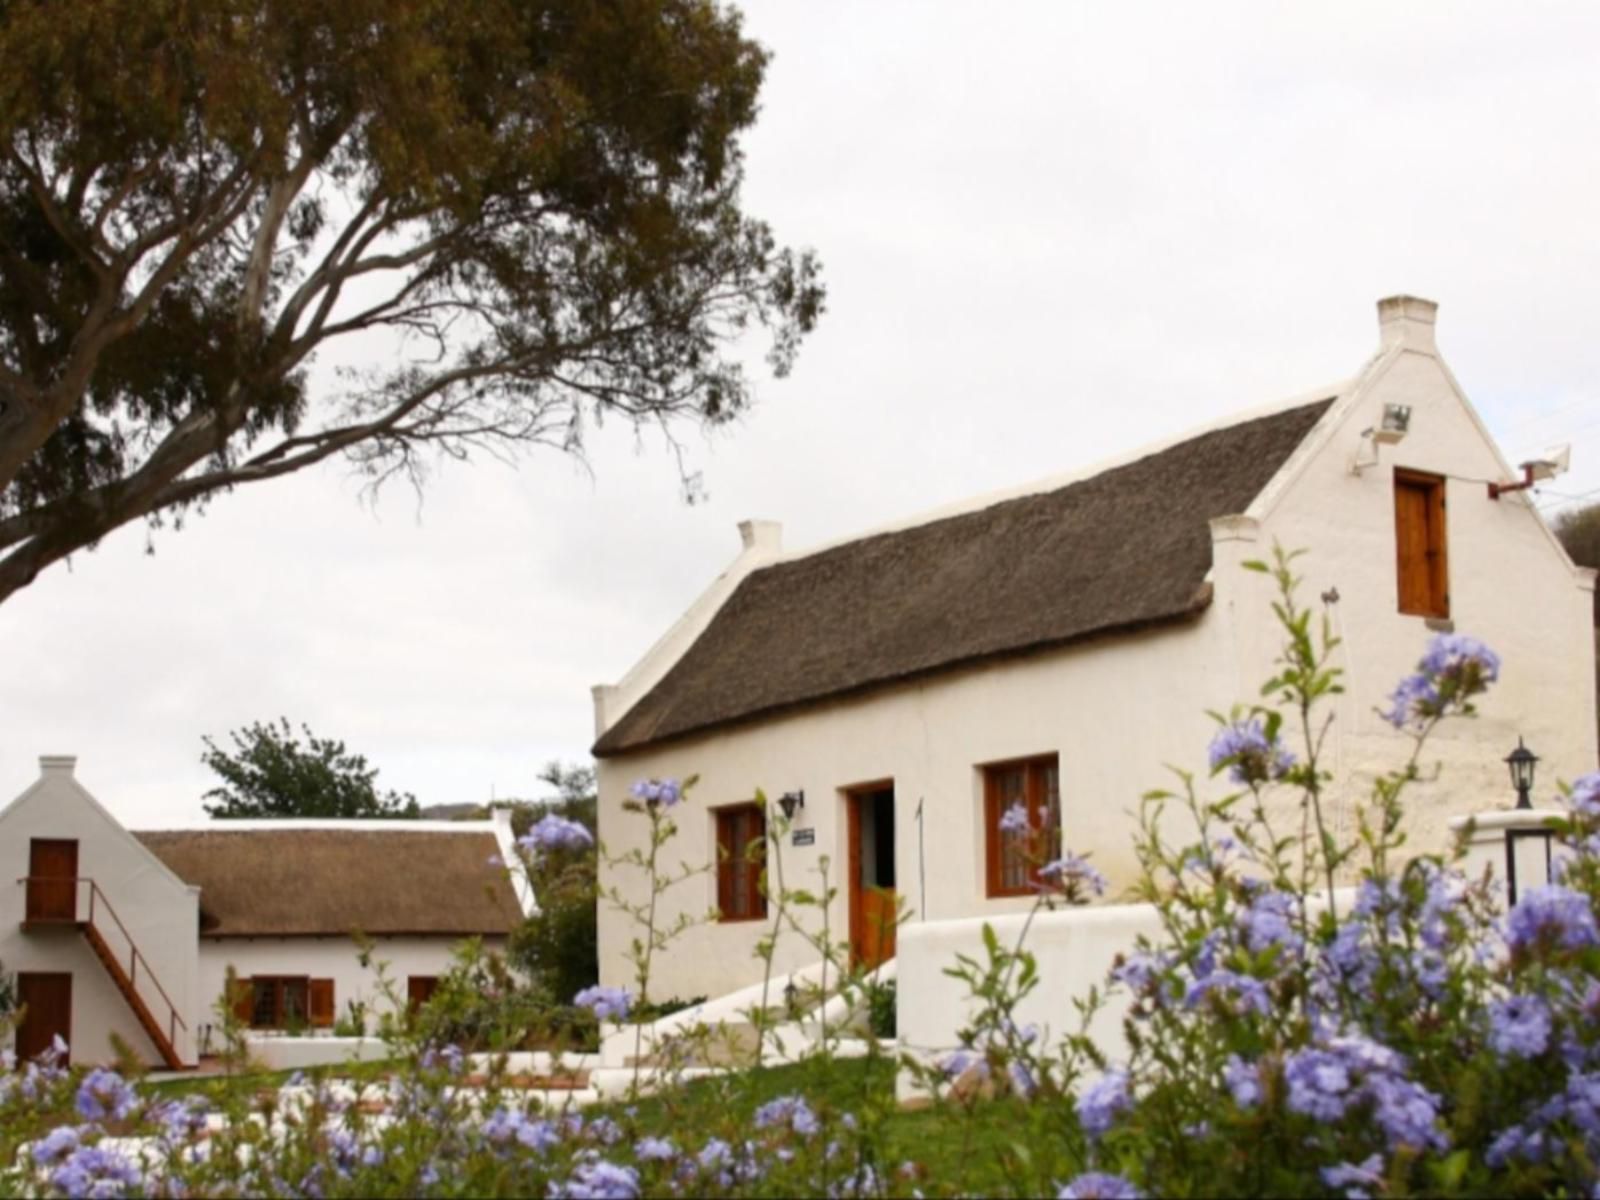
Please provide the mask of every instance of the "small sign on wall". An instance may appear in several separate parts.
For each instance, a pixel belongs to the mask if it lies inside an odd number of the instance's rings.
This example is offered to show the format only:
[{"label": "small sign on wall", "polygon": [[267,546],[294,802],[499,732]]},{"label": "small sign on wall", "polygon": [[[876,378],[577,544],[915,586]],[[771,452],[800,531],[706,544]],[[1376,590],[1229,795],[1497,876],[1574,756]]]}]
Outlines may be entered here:
[{"label": "small sign on wall", "polygon": [[806,828],[792,830],[792,846],[810,846],[815,844],[815,828]]}]

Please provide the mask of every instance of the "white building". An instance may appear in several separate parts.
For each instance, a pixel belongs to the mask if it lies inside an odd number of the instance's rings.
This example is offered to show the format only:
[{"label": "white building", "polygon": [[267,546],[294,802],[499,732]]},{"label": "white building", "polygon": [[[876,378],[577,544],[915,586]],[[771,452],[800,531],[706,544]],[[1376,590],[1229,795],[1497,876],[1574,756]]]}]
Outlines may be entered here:
[{"label": "white building", "polygon": [[[16,1038],[19,1056],[37,1054],[57,1033],[69,1043],[73,1062],[107,1062],[116,1038],[153,1066],[187,1067],[221,1044],[215,1029],[230,967],[239,981],[231,1006],[242,1023],[256,1030],[325,1030],[364,1011],[369,1022],[389,1004],[376,975],[381,963],[398,1004],[424,1001],[462,939],[476,936],[497,949],[534,903],[524,878],[514,885],[503,863],[515,863],[508,809],[482,821],[215,821],[200,829],[133,833],[122,827],[74,777],[74,758],[45,757],[39,780],[0,812],[0,878],[16,883],[0,890],[0,969],[13,976],[26,1012]],[[370,962],[363,963],[356,935],[371,942]]]},{"label": "white building", "polygon": [[[1117,890],[1132,880],[1134,815],[1143,792],[1172,782],[1164,763],[1203,770],[1213,711],[1256,700],[1279,646],[1272,581],[1240,566],[1282,547],[1305,550],[1299,601],[1324,611],[1342,642],[1335,662],[1347,673],[1324,757],[1346,785],[1331,798],[1333,818],[1348,833],[1374,774],[1398,763],[1411,744],[1375,711],[1438,629],[1477,635],[1503,655],[1504,671],[1475,724],[1448,725],[1430,745],[1443,778],[1412,793],[1413,845],[1443,846],[1449,818],[1510,803],[1502,758],[1521,736],[1544,759],[1543,778],[1572,778],[1597,764],[1591,572],[1573,566],[1523,491],[1490,488],[1526,480],[1499,452],[1436,348],[1434,303],[1401,296],[1379,302],[1380,348],[1352,379],[1181,437],[1072,477],[1045,481],[821,549],[785,554],[775,523],[745,522],[743,554],[618,685],[595,688],[601,836],[613,856],[640,846],[645,823],[621,805],[638,777],[701,777],[664,861],[706,864],[707,872],[667,893],[660,921],[720,911],[657,959],[653,995],[719,995],[760,977],[755,944],[770,931],[754,865],[735,853],[765,828],[753,794],[804,796],[782,862],[788,884],[817,890],[824,859],[839,890],[830,919],[869,962],[893,952],[874,937],[874,915],[893,894],[915,922],[1009,914],[1030,904],[1027,868],[995,823],[1014,799],[1056,818],[1066,847],[1090,855]],[[606,906],[599,925],[602,982],[630,984],[628,919]],[[816,958],[792,935],[778,949],[779,973]],[[639,872],[608,867],[601,882],[640,898]]]}]

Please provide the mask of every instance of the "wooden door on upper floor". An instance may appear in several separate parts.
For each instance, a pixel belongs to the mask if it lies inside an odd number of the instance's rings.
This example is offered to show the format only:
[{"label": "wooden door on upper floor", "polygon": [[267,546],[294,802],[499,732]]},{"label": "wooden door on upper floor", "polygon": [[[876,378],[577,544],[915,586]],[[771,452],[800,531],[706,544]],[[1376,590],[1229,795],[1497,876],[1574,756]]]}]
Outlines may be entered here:
[{"label": "wooden door on upper floor", "polygon": [[31,839],[25,916],[28,922],[71,922],[76,920],[76,901],[78,861],[78,843],[74,840],[50,839]]}]

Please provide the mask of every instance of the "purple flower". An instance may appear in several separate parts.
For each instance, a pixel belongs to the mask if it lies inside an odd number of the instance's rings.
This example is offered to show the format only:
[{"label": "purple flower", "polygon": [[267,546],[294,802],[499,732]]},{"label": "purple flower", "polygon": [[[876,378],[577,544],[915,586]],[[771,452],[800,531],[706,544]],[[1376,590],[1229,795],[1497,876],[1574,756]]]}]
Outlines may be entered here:
[{"label": "purple flower", "polygon": [[1027,810],[1023,804],[1019,802],[1009,807],[998,821],[998,828],[1003,833],[1013,835],[1022,835],[1028,833],[1031,827]]},{"label": "purple flower", "polygon": [[1513,951],[1526,951],[1542,943],[1570,951],[1600,944],[1600,937],[1588,897],[1559,885],[1548,885],[1529,889],[1521,895],[1507,918],[1507,938]]},{"label": "purple flower", "polygon": [[78,1148],[81,1141],[81,1133],[79,1128],[71,1126],[59,1126],[31,1146],[31,1154],[35,1164],[42,1166],[48,1165],[57,1161]]},{"label": "purple flower", "polygon": [[95,1068],[83,1081],[76,1094],[75,1106],[79,1114],[87,1121],[122,1121],[138,1106],[138,1098],[134,1089],[115,1072],[104,1068]]},{"label": "purple flower", "polygon": [[130,1190],[139,1188],[144,1183],[142,1174],[134,1164],[121,1155],[99,1146],[83,1146],[74,1151],[50,1176],[51,1185],[69,1196],[80,1197],[112,1198],[124,1196]]},{"label": "purple flower", "polygon": [[1074,883],[1081,883],[1096,895],[1103,895],[1107,886],[1104,876],[1082,857],[1065,852],[1062,857],[1040,866],[1038,873],[1041,879],[1066,889]]},{"label": "purple flower", "polygon": [[759,1129],[784,1126],[803,1136],[812,1136],[820,1130],[820,1122],[802,1097],[792,1095],[777,1098],[759,1107],[754,1114],[754,1126]]},{"label": "purple flower", "polygon": [[971,1071],[976,1070],[980,1078],[987,1079],[989,1075],[989,1066],[986,1058],[970,1048],[963,1048],[952,1052],[943,1059],[939,1065],[941,1073],[947,1078],[958,1079]]},{"label": "purple flower", "polygon": [[1499,657],[1480,640],[1463,635],[1439,634],[1432,639],[1415,673],[1403,679],[1391,696],[1391,708],[1381,715],[1398,728],[1421,727],[1485,690],[1498,678],[1500,663]]},{"label": "purple flower", "polygon": [[1245,786],[1281,779],[1295,764],[1295,756],[1275,737],[1269,738],[1259,717],[1234,721],[1221,727],[1210,744],[1208,756],[1212,773],[1216,774],[1225,767],[1229,769],[1229,776],[1235,783]]},{"label": "purple flower", "polygon": [[1246,945],[1252,953],[1258,954],[1274,946],[1282,947],[1291,955],[1301,947],[1302,940],[1294,929],[1293,920],[1297,914],[1298,899],[1286,891],[1260,891],[1253,899],[1249,909],[1240,914],[1238,922],[1246,937]]},{"label": "purple flower", "polygon": [[1513,1125],[1500,1133],[1490,1144],[1485,1154],[1485,1162],[1492,1168],[1498,1168],[1514,1157],[1536,1163],[1543,1160],[1548,1149],[1545,1135],[1542,1130],[1529,1130],[1520,1125]]},{"label": "purple flower", "polygon": [[1574,811],[1583,816],[1591,818],[1600,817],[1600,772],[1593,772],[1580,777],[1572,785],[1567,801]]},{"label": "purple flower", "polygon": [[1014,1060],[1007,1066],[1007,1072],[1013,1088],[1017,1094],[1026,1097],[1032,1096],[1038,1086],[1037,1081],[1033,1073],[1023,1060]]},{"label": "purple flower", "polygon": [[1369,1189],[1382,1186],[1382,1156],[1374,1154],[1359,1164],[1342,1163],[1335,1166],[1322,1168],[1320,1172],[1323,1183],[1330,1188],[1343,1189],[1345,1196],[1357,1200],[1361,1200],[1370,1195]]},{"label": "purple flower", "polygon": [[1497,680],[1501,664],[1499,657],[1480,640],[1466,635],[1442,633],[1432,639],[1418,667],[1421,671],[1431,676],[1459,683],[1469,677],[1479,684],[1472,690],[1481,691],[1486,684]]},{"label": "purple flower", "polygon": [[643,1161],[665,1161],[676,1157],[678,1152],[671,1140],[647,1136],[640,1139],[635,1146],[636,1156]]},{"label": "purple flower", "polygon": [[592,846],[595,842],[592,834],[580,823],[552,814],[547,814],[532,826],[527,834],[518,840],[517,844],[526,851],[549,850],[581,850]]},{"label": "purple flower", "polygon": [[1224,1067],[1224,1080],[1236,1104],[1242,1109],[1251,1109],[1260,1103],[1264,1092],[1260,1064],[1244,1061],[1236,1055],[1231,1055]]},{"label": "purple flower", "polygon": [[631,999],[626,989],[596,985],[581,990],[573,998],[573,1005],[590,1009],[598,1019],[619,1022],[626,1019],[630,1009]]},{"label": "purple flower", "polygon": [[652,807],[673,807],[682,800],[682,788],[678,781],[670,779],[642,779],[634,783],[629,791],[638,800]]},{"label": "purple flower", "polygon": [[640,1195],[638,1172],[633,1168],[612,1163],[603,1159],[579,1163],[564,1185],[551,1185],[549,1196],[576,1200],[633,1200]]},{"label": "purple flower", "polygon": [[1129,1110],[1132,1104],[1128,1072],[1120,1068],[1114,1068],[1085,1090],[1077,1100],[1076,1110],[1082,1128],[1093,1137],[1099,1137],[1110,1129],[1118,1115]]},{"label": "purple flower", "polygon": [[1365,1093],[1373,1105],[1373,1118],[1385,1135],[1391,1151],[1405,1147],[1419,1150],[1432,1149],[1443,1151],[1449,1148],[1449,1140],[1438,1128],[1440,1099],[1421,1085],[1386,1071],[1372,1075],[1366,1082]]},{"label": "purple flower", "polygon": [[1141,1200],[1142,1195],[1133,1183],[1118,1175],[1096,1172],[1089,1172],[1078,1176],[1062,1188],[1058,1195],[1058,1200]]},{"label": "purple flower", "polygon": [[1229,1011],[1238,1016],[1251,1011],[1264,1016],[1271,1011],[1271,1000],[1265,984],[1257,978],[1225,969],[1217,969],[1191,984],[1184,997],[1186,1007],[1193,1008],[1199,1006],[1208,996],[1219,995]]},{"label": "purple flower", "polygon": [[1542,999],[1528,995],[1513,995],[1490,1006],[1489,1013],[1490,1026],[1489,1039],[1491,1048],[1502,1058],[1531,1058],[1544,1052],[1549,1044],[1552,1023],[1550,1010]]},{"label": "purple flower", "polygon": [[1291,1054],[1285,1062],[1285,1078],[1289,1086],[1288,1103],[1290,1110],[1320,1121],[1341,1120],[1357,1096],[1348,1065],[1337,1055],[1325,1049],[1309,1048]]}]

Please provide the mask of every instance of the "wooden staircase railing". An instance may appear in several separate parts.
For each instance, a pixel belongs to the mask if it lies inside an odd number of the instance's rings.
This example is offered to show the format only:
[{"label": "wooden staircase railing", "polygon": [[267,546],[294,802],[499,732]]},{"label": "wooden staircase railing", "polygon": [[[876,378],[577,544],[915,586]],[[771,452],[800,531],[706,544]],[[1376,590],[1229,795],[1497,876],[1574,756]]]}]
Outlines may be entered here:
[{"label": "wooden staircase railing", "polygon": [[[176,1047],[179,1027],[187,1031],[188,1027],[110,902],[92,877],[72,879],[73,891],[71,914],[44,917],[37,906],[29,905],[30,916],[24,928],[70,925],[80,930],[169,1069],[179,1070],[187,1067]],[[100,912],[109,918],[127,949],[127,968],[122,967],[122,956],[114,948],[97,917]],[[19,881],[32,889],[36,886],[60,888],[66,879],[27,877]],[[77,918],[77,887],[86,884],[88,889],[88,910],[86,919]],[[157,998],[167,1021],[164,1028],[151,1009]],[[141,982],[154,990],[155,995],[148,997],[141,992]]]}]

